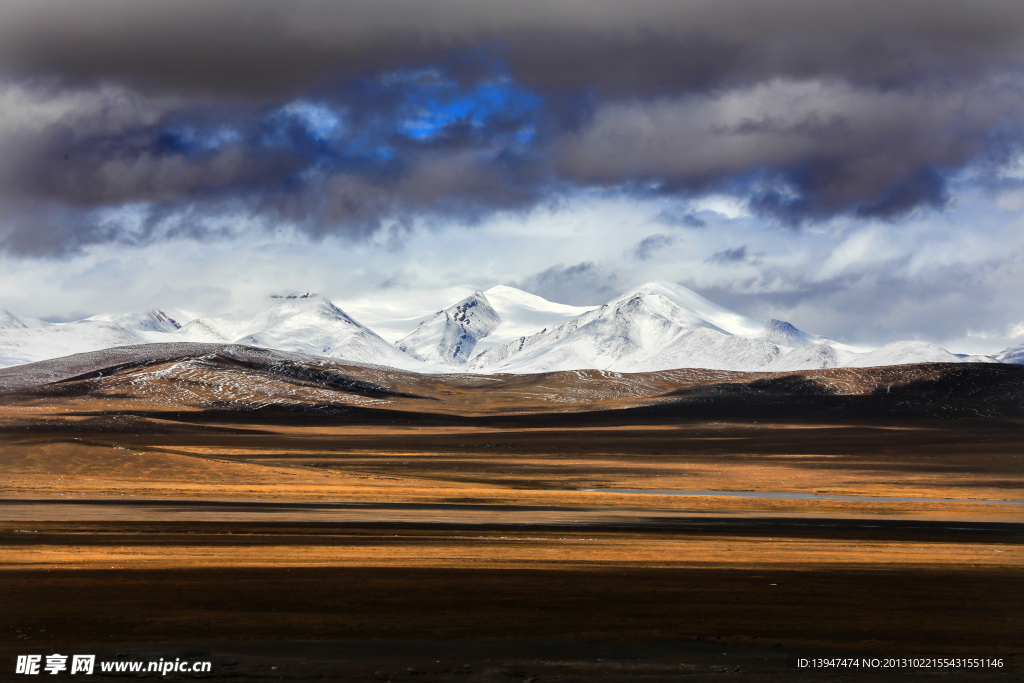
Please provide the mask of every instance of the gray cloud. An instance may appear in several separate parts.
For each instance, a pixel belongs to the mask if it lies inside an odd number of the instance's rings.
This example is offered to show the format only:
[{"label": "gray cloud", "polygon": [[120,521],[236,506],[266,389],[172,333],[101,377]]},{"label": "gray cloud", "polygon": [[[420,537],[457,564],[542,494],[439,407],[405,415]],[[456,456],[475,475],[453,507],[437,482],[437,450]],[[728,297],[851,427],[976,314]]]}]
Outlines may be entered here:
[{"label": "gray cloud", "polygon": [[676,227],[699,228],[706,227],[707,224],[705,220],[691,213],[672,211],[667,209],[662,211],[655,217],[655,221],[667,225]]},{"label": "gray cloud", "polygon": [[[741,197],[753,211],[794,226],[839,215],[896,219],[916,209],[947,207],[949,178],[968,167],[996,168],[1024,149],[1024,16],[1015,0],[913,2],[761,0],[595,0],[587,3],[371,0],[278,2],[269,0],[97,0],[83,4],[50,0],[8,0],[0,12],[0,248],[20,254],[62,253],[103,241],[141,242],[170,234],[206,235],[232,217],[256,225],[288,221],[318,236],[339,233],[362,238],[386,225],[423,217],[474,223],[495,210],[524,210],[577,188],[692,197],[713,191]],[[443,73],[461,98],[483,82],[516,89],[487,116],[447,122],[429,137],[415,137],[401,127],[432,99],[410,104],[431,73]],[[345,121],[328,141],[279,111],[300,97],[323,104]],[[664,224],[700,228],[700,216],[667,214],[657,219]],[[131,226],[118,222],[109,210],[126,205],[144,217]],[[209,137],[229,128],[231,133],[215,144],[189,142],[192,130]],[[648,259],[653,243],[635,254]]]},{"label": "gray cloud", "polygon": [[612,185],[627,177],[663,183],[667,190],[695,192],[740,187],[752,198],[752,208],[795,222],[849,212],[862,216],[893,217],[921,205],[940,207],[946,202],[946,174],[979,160],[1002,162],[1020,147],[1020,140],[993,134],[1009,121],[1024,120],[1024,79],[1000,77],[954,89],[934,84],[910,90],[866,89],[839,82],[775,81],[703,96],[604,105],[585,128],[564,138],[555,157],[562,173],[581,182]]},{"label": "gray cloud", "polygon": [[[67,253],[85,245],[111,241],[133,243],[185,234],[200,238],[214,235],[225,221],[294,224],[317,236],[338,232],[358,237],[370,234],[384,224],[408,222],[414,216],[454,217],[470,222],[497,209],[531,206],[542,195],[538,182],[524,181],[522,165],[495,150],[435,146],[409,150],[396,159],[372,163],[356,158],[338,158],[305,128],[269,128],[267,110],[242,107],[225,111],[192,107],[172,98],[148,98],[123,88],[62,90],[51,85],[44,88],[0,87],[0,247],[13,253],[34,255]],[[208,126],[232,124],[232,137],[208,149],[179,149],[167,131],[213,117]],[[284,138],[268,145],[263,141],[272,134]],[[116,210],[131,207],[127,219]]]},{"label": "gray cloud", "polygon": [[712,254],[707,260],[707,262],[726,265],[744,261],[747,257],[747,249],[745,245],[739,247],[723,250]]},{"label": "gray cloud", "polygon": [[607,271],[591,262],[583,262],[572,266],[557,265],[522,280],[514,286],[553,301],[575,305],[601,305],[620,293],[615,273]]},{"label": "gray cloud", "polygon": [[[421,3],[398,0],[298,1],[285,6],[271,0],[151,0],[145,3],[119,0],[67,3],[56,0],[7,0],[0,25],[0,62],[5,73],[19,77],[59,76],[80,81],[122,81],[140,87],[222,94],[262,95],[298,92],[327,80],[441,60],[456,50],[499,44],[516,78],[534,88],[554,90],[581,86],[613,95],[645,95],[702,89],[740,81],[837,76],[859,83],[896,84],[940,74],[957,77],[975,75],[995,65],[1019,61],[1024,44],[1024,20],[1014,0],[909,2],[893,3],[882,0],[835,0],[826,4],[801,0],[691,0],[683,4],[672,0],[595,0],[580,5],[542,1],[449,0]],[[470,75],[478,66],[466,59],[460,65]]]},{"label": "gray cloud", "polygon": [[632,253],[633,257],[640,260],[649,260],[658,252],[672,245],[676,242],[676,236],[665,234],[655,234],[647,237],[642,240],[633,248]]}]

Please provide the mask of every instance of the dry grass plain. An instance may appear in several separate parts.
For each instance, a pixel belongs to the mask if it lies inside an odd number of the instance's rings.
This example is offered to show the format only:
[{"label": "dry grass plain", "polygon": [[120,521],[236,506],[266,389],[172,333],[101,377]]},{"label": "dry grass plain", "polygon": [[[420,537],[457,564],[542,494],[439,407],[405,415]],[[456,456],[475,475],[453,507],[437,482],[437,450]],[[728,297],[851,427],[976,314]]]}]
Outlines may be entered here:
[{"label": "dry grass plain", "polygon": [[[59,647],[120,654],[206,652],[219,663],[216,676],[241,680],[832,680],[845,674],[796,671],[786,661],[809,653],[962,654],[1005,656],[1009,670],[882,673],[884,681],[924,676],[952,680],[1012,680],[1024,630],[1024,506],[1004,503],[1024,500],[1024,448],[1020,415],[990,402],[965,402],[956,387],[992,386],[990,376],[950,375],[941,368],[848,373],[826,371],[814,381],[846,387],[825,393],[790,383],[736,396],[735,385],[776,378],[689,370],[635,377],[578,372],[520,378],[430,378],[342,365],[333,370],[393,393],[277,375],[247,366],[176,360],[0,393],[0,646],[8,653]],[[728,491],[737,495],[633,495],[580,489]],[[844,500],[758,498],[772,492],[875,498]],[[897,400],[876,390],[882,380],[897,386]]]}]

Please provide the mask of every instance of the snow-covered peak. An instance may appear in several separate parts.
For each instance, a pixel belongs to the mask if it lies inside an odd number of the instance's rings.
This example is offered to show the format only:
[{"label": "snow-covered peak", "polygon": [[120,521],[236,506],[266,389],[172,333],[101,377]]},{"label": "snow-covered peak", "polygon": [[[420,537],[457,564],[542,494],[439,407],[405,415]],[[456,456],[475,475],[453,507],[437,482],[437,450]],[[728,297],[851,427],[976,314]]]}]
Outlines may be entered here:
[{"label": "snow-covered peak", "polygon": [[397,348],[413,357],[424,361],[458,365],[466,362],[472,353],[478,341],[497,329],[502,321],[485,294],[478,292],[437,313],[395,344]]},{"label": "snow-covered peak", "polygon": [[28,327],[22,320],[15,315],[5,309],[0,309],[0,329],[24,329]]},{"label": "snow-covered peak", "polygon": [[599,318],[620,318],[622,322],[633,328],[633,335],[642,343],[656,343],[669,340],[662,338],[665,333],[659,333],[656,339],[643,339],[650,336],[651,322],[661,322],[679,328],[666,333],[675,337],[678,331],[692,331],[706,326],[721,331],[725,330],[688,307],[680,305],[663,291],[655,289],[643,289],[639,291],[634,290],[614,300],[600,309]]},{"label": "snow-covered peak", "polygon": [[134,313],[117,316],[99,314],[86,319],[88,321],[114,322],[127,329],[142,332],[157,332],[172,333],[182,328],[181,324],[176,320],[166,313],[158,309],[154,309],[141,313]]},{"label": "snow-covered peak", "polygon": [[795,348],[820,343],[822,337],[804,332],[798,329],[788,322],[772,319],[767,321],[761,332],[757,335],[757,339],[781,346]]},{"label": "snow-covered peak", "polygon": [[1024,343],[1003,350],[993,357],[1000,362],[1014,364],[1024,364]]},{"label": "snow-covered peak", "polygon": [[[799,329],[787,322],[775,319],[766,321],[729,311],[683,286],[665,282],[649,282],[629,290],[601,307],[584,313],[561,325],[520,337],[502,345],[484,350],[469,363],[470,367],[479,371],[538,372],[589,368],[628,372],[688,367],[740,370],[798,369],[844,365],[859,358],[857,350]],[[950,362],[973,361],[943,352]],[[907,348],[907,358],[917,358],[918,354]],[[924,353],[929,361],[935,356]]]},{"label": "snow-covered peak", "polygon": [[264,346],[251,340],[268,333],[289,336],[299,335],[336,324],[362,327],[324,296],[312,293],[294,293],[268,296],[260,306],[247,308],[216,316],[202,316],[181,327],[179,335],[191,341],[212,342],[233,342]]},{"label": "snow-covered peak", "polygon": [[214,318],[201,317],[193,320],[183,326],[177,334],[185,341],[204,343],[230,343],[234,337],[231,330],[227,329]]},{"label": "snow-covered peak", "polygon": [[0,330],[9,329],[30,329],[44,327],[50,324],[44,321],[33,318],[25,318],[17,316],[6,309],[0,309]]},{"label": "snow-covered peak", "polygon": [[662,281],[652,281],[634,288],[613,300],[607,305],[613,305],[619,301],[633,298],[639,295],[661,295],[680,307],[729,333],[752,338],[758,336],[766,326],[764,321],[737,313],[714,303],[686,287],[673,283]]},{"label": "snow-covered peak", "polygon": [[532,311],[540,313],[548,313],[560,315],[577,315],[596,307],[592,306],[581,307],[552,302],[534,294],[512,287],[504,285],[498,285],[487,290],[483,293],[499,315],[504,313],[511,314],[520,311]]},{"label": "snow-covered peak", "polygon": [[592,306],[575,306],[551,302],[539,296],[508,286],[501,285],[490,288],[483,293],[500,318],[501,324],[487,336],[479,340],[476,349],[478,353],[488,349],[504,345],[522,337],[528,336],[546,329],[552,329],[596,308]]},{"label": "snow-covered peak", "polygon": [[796,348],[811,344],[826,344],[851,352],[856,352],[856,349],[804,331],[785,321],[773,319],[767,321],[737,313],[714,303],[684,286],[664,281],[652,281],[636,287],[609,303],[639,296],[650,296],[659,295],[668,299],[681,308],[730,334],[774,344],[781,347]]},{"label": "snow-covered peak", "polygon": [[487,350],[473,359],[472,366],[482,370],[506,370],[524,372],[590,368],[616,370],[647,368],[649,361],[689,333],[706,328],[723,337],[730,334],[689,309],[677,304],[674,299],[687,300],[668,288],[653,284],[636,288],[600,307],[584,313],[557,327],[514,340],[504,345]]},{"label": "snow-covered peak", "polygon": [[873,351],[859,355],[845,364],[848,367],[870,367],[933,362],[999,362],[995,359],[987,356],[970,356],[952,353],[933,344],[917,341],[896,341]]},{"label": "snow-covered peak", "polygon": [[269,306],[249,317],[251,322],[261,327],[271,326],[294,320],[296,317],[327,321],[344,321],[348,323],[357,324],[353,319],[324,296],[312,292],[302,294],[274,295],[269,297]]},{"label": "snow-covered peak", "polygon": [[[125,345],[170,342],[236,343],[424,372],[478,371],[537,372],[577,369],[595,369],[628,372],[690,367],[759,371],[784,371],[831,367],[860,367],[927,362],[1024,362],[1024,345],[1007,349],[996,358],[955,354],[925,342],[897,342],[867,353],[800,330],[781,319],[766,321],[732,312],[677,284],[649,281],[594,309],[555,303],[513,287],[497,286],[482,292],[462,285],[444,291],[464,298],[434,314],[436,300],[424,306],[437,292],[407,301],[391,292],[389,305],[374,320],[395,321],[397,348],[327,299],[315,293],[291,293],[269,297],[254,308],[222,315],[195,318],[193,313],[168,309],[119,316],[101,315],[70,323],[49,323],[0,311],[0,366]],[[373,313],[373,306],[364,300],[359,315]]]},{"label": "snow-covered peak", "polygon": [[371,330],[356,321],[325,297],[310,292],[270,296],[261,309],[245,310],[220,316],[199,318],[184,326],[175,336],[181,341],[222,341],[305,354],[326,356],[355,363],[368,363],[421,371],[431,371],[429,367],[399,351]]}]

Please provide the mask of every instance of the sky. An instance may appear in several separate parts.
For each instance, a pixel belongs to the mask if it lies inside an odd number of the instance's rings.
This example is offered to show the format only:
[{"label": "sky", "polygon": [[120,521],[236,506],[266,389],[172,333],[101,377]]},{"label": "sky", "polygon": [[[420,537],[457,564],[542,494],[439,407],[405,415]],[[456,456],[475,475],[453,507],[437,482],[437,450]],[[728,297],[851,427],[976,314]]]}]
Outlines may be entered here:
[{"label": "sky", "polygon": [[805,330],[862,347],[913,338],[965,353],[993,353],[1024,340],[1024,17],[1014,1],[746,0],[375,0],[369,1],[133,0],[7,0],[0,5],[0,309],[54,321],[162,307],[212,314],[251,304],[272,293],[313,290],[372,318],[391,306],[434,311],[475,290],[505,283],[565,304],[596,305],[650,279],[677,282],[743,314],[786,320]]}]

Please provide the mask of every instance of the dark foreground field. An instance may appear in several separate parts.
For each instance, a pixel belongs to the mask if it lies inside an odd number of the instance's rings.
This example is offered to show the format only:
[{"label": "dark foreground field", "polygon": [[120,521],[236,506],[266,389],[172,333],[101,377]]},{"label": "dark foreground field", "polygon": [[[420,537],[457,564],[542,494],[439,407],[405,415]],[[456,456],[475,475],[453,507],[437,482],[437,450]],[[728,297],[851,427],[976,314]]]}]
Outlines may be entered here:
[{"label": "dark foreground field", "polygon": [[[209,661],[214,680],[546,681],[1019,680],[1024,625],[1024,505],[1024,447],[1019,394],[1024,367],[939,366],[762,376],[696,371],[629,376],[590,372],[524,377],[423,377],[375,369],[264,363],[238,353],[104,364],[96,358],[0,374],[0,504],[0,679],[31,680],[14,672],[17,654],[93,654],[105,662]],[[800,669],[797,660],[841,656],[859,661],[938,654],[1002,667]],[[691,496],[618,494],[611,489],[705,492]]]}]

